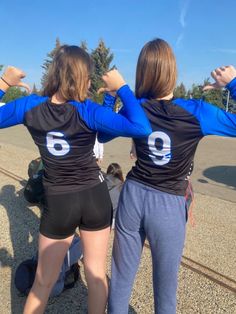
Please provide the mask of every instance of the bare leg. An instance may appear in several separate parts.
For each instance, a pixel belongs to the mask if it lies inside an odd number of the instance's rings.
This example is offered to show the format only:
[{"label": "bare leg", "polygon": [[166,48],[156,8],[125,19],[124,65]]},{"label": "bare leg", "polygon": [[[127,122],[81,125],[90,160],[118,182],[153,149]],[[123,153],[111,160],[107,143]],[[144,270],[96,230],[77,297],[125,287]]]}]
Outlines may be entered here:
[{"label": "bare leg", "polygon": [[90,231],[80,230],[81,239],[82,239],[84,259],[84,266],[86,279],[88,287],[88,314],[104,314],[106,306],[108,294],[108,285],[106,275],[106,261],[108,245],[109,238],[110,232],[110,227],[102,230],[96,231]]},{"label": "bare leg", "polygon": [[61,240],[51,239],[44,236],[41,233],[39,236],[39,250],[38,263],[35,280],[30,292],[27,298],[23,314],[40,314],[44,313],[45,308],[52,288],[54,284],[58,278],[59,274],[65,255],[68,250],[72,240],[73,236]]}]

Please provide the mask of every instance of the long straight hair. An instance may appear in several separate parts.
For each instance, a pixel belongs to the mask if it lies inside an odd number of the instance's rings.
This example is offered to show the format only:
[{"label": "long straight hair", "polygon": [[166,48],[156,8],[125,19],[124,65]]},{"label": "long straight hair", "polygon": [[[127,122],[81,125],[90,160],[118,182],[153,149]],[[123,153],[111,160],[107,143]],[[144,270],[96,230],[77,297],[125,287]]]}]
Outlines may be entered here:
[{"label": "long straight hair", "polygon": [[155,99],[162,98],[168,95],[173,92],[176,84],[177,77],[177,73],[176,60],[173,52],[171,48],[167,42],[161,39],[157,38],[145,44],[140,53],[137,64],[136,73],[136,80],[135,89],[136,97],[141,98]]},{"label": "long straight hair", "polygon": [[54,56],[52,64],[50,65],[48,74],[43,92],[43,95],[51,97],[57,92],[63,99],[68,100],[84,101],[87,96],[89,86],[89,82],[92,70],[92,62],[90,57],[88,53],[81,48],[77,46],[73,46],[63,45],[57,49],[55,56]]}]

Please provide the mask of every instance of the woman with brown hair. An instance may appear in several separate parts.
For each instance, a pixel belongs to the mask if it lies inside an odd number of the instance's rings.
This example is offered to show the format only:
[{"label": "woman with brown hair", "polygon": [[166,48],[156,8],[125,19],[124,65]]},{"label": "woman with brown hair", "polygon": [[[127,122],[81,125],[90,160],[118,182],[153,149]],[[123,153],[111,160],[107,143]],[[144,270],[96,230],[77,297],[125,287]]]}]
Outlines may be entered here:
[{"label": "woman with brown hair", "polygon": [[[123,187],[117,212],[112,262],[112,273],[109,298],[109,313],[116,314],[123,314],[128,313],[129,300],[133,283],[139,263],[145,239],[149,241],[152,257],[154,299],[155,303],[155,313],[162,314],[174,314],[176,310],[176,299],[177,277],[184,244],[187,213],[185,196],[188,183],[188,178],[192,171],[194,155],[199,141],[207,134],[236,137],[236,116],[220,109],[201,100],[191,99],[173,99],[173,93],[176,83],[177,73],[175,57],[170,46],[164,40],[156,39],[144,45],[139,56],[136,73],[136,94],[150,122],[153,131],[149,136],[134,140],[137,157],[136,165],[129,172]],[[230,66],[219,68],[212,72],[215,83],[213,87],[225,87],[230,90],[232,97],[236,98],[236,69]],[[110,138],[100,134],[99,139],[105,141]]]},{"label": "woman with brown hair", "polygon": [[[90,56],[82,49],[76,46],[63,45],[58,49],[51,66],[44,91],[44,96],[33,95],[15,100],[0,108],[0,128],[4,128],[19,124],[25,124],[39,150],[44,166],[43,182],[45,193],[45,204],[40,223],[38,263],[35,280],[26,302],[23,314],[39,314],[44,312],[50,292],[59,274],[64,257],[71,243],[76,228],[79,227],[83,248],[85,274],[88,286],[88,313],[104,314],[107,298],[106,261],[108,243],[112,218],[112,206],[107,187],[93,154],[93,149],[97,130],[115,136],[147,136],[151,131],[150,125],[141,107],[117,70],[110,71],[103,76],[107,91],[117,91],[124,104],[125,116],[117,114],[87,99],[92,67]],[[11,86],[26,86],[20,81],[24,76],[24,72],[10,66],[0,79],[0,97]],[[114,98],[106,94],[104,102],[114,104]]]}]

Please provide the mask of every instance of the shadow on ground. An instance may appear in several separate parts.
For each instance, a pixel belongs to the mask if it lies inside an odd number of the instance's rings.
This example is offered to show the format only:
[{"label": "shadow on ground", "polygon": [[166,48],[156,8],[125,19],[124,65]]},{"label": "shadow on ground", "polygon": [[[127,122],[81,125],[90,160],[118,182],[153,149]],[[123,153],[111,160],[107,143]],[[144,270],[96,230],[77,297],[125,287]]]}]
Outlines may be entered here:
[{"label": "shadow on ground", "polygon": [[[23,308],[25,301],[25,297],[20,296],[14,285],[14,277],[16,268],[22,261],[30,258],[35,255],[37,249],[39,222],[39,218],[28,205],[23,196],[23,188],[21,191],[17,192],[14,185],[6,185],[2,187],[0,194],[0,203],[5,208],[9,221],[9,228],[10,240],[12,247],[13,254],[11,254],[5,246],[0,249],[0,261],[2,267],[10,267],[11,271],[10,282],[3,282],[1,284],[10,285],[11,294],[11,298],[10,302],[11,306],[9,313],[14,314],[18,314],[23,312]],[[46,313],[82,313],[87,313],[87,307],[86,303],[87,293],[87,289],[82,280],[79,280],[74,288],[68,290],[62,293],[60,297],[51,298],[48,305]]]},{"label": "shadow on ground", "polygon": [[[2,285],[10,285],[11,299],[9,302],[11,308],[4,313],[18,314],[23,312],[23,308],[25,301],[25,297],[22,297],[16,289],[14,283],[14,277],[17,266],[23,261],[30,258],[35,255],[37,249],[39,222],[40,220],[37,214],[37,210],[34,212],[25,200],[23,194],[23,189],[17,192],[14,185],[4,185],[0,192],[0,203],[6,211],[9,221],[9,230],[10,242],[8,246],[0,248],[0,263],[2,268],[6,267],[10,268],[10,282],[2,281]],[[45,314],[62,314],[75,313],[82,314],[87,313],[87,288],[84,283],[84,282],[80,277],[74,288],[66,290],[58,297],[50,298]],[[135,314],[136,312],[130,305],[129,310],[129,314]],[[13,255],[7,248],[12,246]],[[21,184],[25,185],[26,181]]]},{"label": "shadow on ground", "polygon": [[[203,173],[203,174],[205,177],[218,183],[224,184],[231,188],[231,189],[236,190],[236,166],[215,166],[217,167],[212,167],[204,170]],[[198,181],[202,183],[209,183],[207,180],[203,179],[199,179]]]}]

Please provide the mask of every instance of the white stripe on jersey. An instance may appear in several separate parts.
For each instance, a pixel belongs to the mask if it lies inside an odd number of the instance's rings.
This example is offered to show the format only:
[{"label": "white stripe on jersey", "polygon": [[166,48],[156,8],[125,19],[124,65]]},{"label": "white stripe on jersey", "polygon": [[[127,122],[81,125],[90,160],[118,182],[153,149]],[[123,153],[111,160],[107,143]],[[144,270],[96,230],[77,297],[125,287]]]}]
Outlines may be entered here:
[{"label": "white stripe on jersey", "polygon": [[100,172],[99,177],[100,181],[103,182],[104,180],[103,174]]}]

